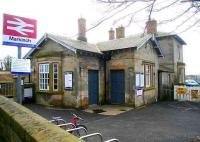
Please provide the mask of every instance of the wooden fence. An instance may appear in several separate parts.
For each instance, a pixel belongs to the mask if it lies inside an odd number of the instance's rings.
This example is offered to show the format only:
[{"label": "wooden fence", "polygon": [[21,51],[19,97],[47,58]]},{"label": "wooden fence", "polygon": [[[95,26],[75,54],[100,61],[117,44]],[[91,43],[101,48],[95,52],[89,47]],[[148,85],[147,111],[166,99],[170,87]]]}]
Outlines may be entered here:
[{"label": "wooden fence", "polygon": [[2,82],[4,83],[0,82],[0,95],[2,95],[6,97],[12,97],[16,96],[17,90],[16,92],[17,88],[16,90],[16,84],[12,82]]}]

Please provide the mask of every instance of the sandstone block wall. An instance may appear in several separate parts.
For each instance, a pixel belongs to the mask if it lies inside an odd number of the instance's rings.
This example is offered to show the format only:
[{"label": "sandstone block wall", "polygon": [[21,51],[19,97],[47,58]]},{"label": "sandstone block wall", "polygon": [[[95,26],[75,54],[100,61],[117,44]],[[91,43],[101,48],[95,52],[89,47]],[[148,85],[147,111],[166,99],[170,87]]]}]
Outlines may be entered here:
[{"label": "sandstone block wall", "polygon": [[43,118],[24,107],[2,96],[0,96],[0,139],[4,142],[80,142],[82,141],[65,131],[52,124]]}]

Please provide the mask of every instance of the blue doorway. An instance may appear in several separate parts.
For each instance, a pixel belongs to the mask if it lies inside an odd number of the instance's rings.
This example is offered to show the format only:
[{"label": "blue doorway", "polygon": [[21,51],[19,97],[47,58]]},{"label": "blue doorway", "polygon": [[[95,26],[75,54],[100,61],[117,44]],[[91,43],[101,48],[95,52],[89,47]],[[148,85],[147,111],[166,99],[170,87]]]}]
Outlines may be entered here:
[{"label": "blue doorway", "polygon": [[98,70],[88,70],[88,86],[89,98],[89,102],[90,106],[92,104],[98,104],[99,88],[99,75]]},{"label": "blue doorway", "polygon": [[111,103],[114,104],[124,104],[125,102],[125,74],[123,70],[112,70],[111,73]]}]

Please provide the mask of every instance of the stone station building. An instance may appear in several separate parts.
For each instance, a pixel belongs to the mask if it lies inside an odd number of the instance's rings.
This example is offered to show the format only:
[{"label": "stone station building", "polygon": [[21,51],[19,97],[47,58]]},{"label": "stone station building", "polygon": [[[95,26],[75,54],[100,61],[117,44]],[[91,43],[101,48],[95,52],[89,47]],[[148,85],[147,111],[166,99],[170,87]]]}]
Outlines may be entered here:
[{"label": "stone station building", "polygon": [[[112,28],[109,32],[109,41],[102,42],[95,44],[91,44],[87,42],[86,33],[86,23],[85,19],[81,18],[78,21],[79,36],[77,40],[73,40],[62,36],[51,34],[46,34],[37,42],[37,48],[31,50],[24,58],[30,58],[32,63],[32,71],[31,80],[35,85],[36,102],[41,104],[50,105],[56,105],[68,107],[84,108],[89,105],[98,104],[96,105],[107,104],[116,104],[125,105],[133,107],[137,107],[157,101],[158,95],[159,60],[165,58],[162,47],[159,41],[160,39],[162,42],[162,37],[158,36],[157,31],[157,26],[156,21],[151,21],[147,22],[147,30],[145,34],[140,34],[133,36],[125,37],[125,28],[121,26],[116,29],[116,40],[115,37],[115,32]],[[166,38],[172,38],[169,34]]]}]

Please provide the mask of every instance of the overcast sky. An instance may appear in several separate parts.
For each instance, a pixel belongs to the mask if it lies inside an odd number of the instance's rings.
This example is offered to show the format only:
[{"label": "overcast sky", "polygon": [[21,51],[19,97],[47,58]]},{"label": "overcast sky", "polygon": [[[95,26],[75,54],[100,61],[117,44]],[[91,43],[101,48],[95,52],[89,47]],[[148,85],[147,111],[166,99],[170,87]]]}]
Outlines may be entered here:
[{"label": "overcast sky", "polygon": [[[104,5],[97,4],[94,0],[0,0],[0,32],[2,33],[3,23],[2,18],[4,13],[13,15],[35,19],[37,20],[38,28],[38,39],[45,33],[52,33],[64,35],[71,38],[76,38],[77,30],[77,19],[80,17],[84,17],[87,21],[87,28],[88,28],[95,24],[104,14]],[[200,31],[194,28],[186,32],[179,34],[188,44],[184,47],[184,61],[186,64],[186,74],[200,74],[200,54],[199,56],[200,51],[199,47]],[[108,40],[108,30],[114,26],[114,28],[127,23],[127,21],[121,21],[114,25],[113,24],[113,18],[112,20],[107,21],[96,28],[92,30],[87,33],[88,42],[95,43],[95,42]],[[143,32],[145,23],[146,22],[141,20],[141,22],[130,26],[126,28],[126,36],[132,35]],[[6,55],[17,56],[17,48],[13,47],[0,45],[0,59],[4,58]],[[173,30],[173,25],[169,26],[159,26],[157,30],[162,31],[166,32]],[[156,21],[161,17],[164,17],[170,13],[165,13],[165,15],[157,15]],[[23,48],[23,55],[30,49],[27,48]],[[145,19],[144,16],[139,15],[140,19]],[[0,41],[2,44],[2,34],[0,34]],[[172,14],[176,12],[173,10]]]}]

